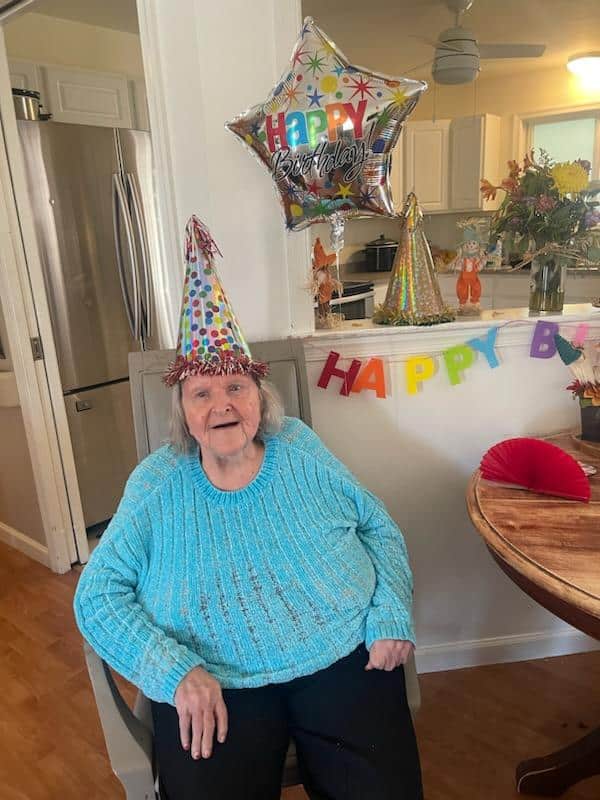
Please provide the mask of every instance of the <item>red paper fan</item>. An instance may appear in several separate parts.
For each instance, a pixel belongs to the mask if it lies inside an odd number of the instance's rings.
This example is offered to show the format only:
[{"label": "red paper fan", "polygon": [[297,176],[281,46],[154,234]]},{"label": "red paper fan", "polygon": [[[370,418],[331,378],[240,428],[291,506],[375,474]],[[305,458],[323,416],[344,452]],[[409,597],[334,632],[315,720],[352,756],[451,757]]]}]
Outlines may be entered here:
[{"label": "red paper fan", "polygon": [[483,456],[480,467],[482,477],[487,480],[500,482],[526,488],[536,492],[588,502],[590,498],[590,488],[589,481],[581,467],[574,458],[555,445],[539,439],[520,437],[503,441],[490,448]]}]

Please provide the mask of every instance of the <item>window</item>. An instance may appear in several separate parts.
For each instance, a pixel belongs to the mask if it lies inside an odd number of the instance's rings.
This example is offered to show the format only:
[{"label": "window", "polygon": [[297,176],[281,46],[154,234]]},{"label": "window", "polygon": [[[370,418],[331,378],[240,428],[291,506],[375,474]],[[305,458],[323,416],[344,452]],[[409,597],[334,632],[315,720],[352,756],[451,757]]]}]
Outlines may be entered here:
[{"label": "window", "polygon": [[600,177],[600,160],[598,156],[600,137],[600,124],[595,116],[584,116],[574,117],[570,116],[561,118],[553,117],[529,121],[529,136],[530,146],[534,148],[537,154],[542,148],[556,161],[573,161],[577,159],[583,159],[588,161],[592,164],[591,179],[597,181]]}]

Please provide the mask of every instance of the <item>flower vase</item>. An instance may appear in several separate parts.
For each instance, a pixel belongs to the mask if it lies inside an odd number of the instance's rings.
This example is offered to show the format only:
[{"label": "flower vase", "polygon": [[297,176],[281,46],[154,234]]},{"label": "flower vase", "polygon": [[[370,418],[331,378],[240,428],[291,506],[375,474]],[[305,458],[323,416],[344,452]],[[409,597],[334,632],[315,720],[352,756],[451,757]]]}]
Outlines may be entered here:
[{"label": "flower vase", "polygon": [[582,429],[581,439],[586,441],[595,442],[600,442],[600,406],[594,406],[589,399],[580,398],[581,427]]},{"label": "flower vase", "polygon": [[531,264],[530,281],[529,312],[533,315],[540,315],[561,313],[563,309],[567,267],[566,263],[557,253],[548,253],[534,257]]}]

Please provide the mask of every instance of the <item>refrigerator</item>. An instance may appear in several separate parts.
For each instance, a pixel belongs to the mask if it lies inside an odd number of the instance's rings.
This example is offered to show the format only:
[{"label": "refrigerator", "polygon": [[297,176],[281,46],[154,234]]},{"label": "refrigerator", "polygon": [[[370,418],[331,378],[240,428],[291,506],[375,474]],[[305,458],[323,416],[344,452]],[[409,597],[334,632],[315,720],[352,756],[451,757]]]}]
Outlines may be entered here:
[{"label": "refrigerator", "polygon": [[169,329],[157,311],[156,286],[161,270],[154,203],[150,136],[144,131],[41,121],[17,120],[56,347],[62,385],[86,527],[90,527],[109,519],[115,512],[127,478],[137,461],[128,376],[128,352],[162,348],[161,332]]}]

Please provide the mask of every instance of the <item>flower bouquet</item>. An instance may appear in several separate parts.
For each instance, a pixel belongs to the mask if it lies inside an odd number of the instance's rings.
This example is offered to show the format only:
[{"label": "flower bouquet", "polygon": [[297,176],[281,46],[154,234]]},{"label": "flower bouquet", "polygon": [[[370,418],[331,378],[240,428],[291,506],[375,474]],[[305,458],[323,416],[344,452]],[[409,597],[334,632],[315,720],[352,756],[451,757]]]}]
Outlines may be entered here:
[{"label": "flower bouquet", "polygon": [[579,401],[581,413],[582,431],[582,439],[596,442],[600,442],[600,343],[589,341],[582,345],[574,345],[558,334],[554,338],[560,358],[569,368],[574,378],[573,382],[567,387]]},{"label": "flower bouquet", "polygon": [[522,166],[515,161],[508,161],[509,175],[496,187],[485,179],[481,181],[481,191],[485,199],[494,199],[498,191],[506,192],[500,207],[492,219],[491,237],[510,236],[524,258],[517,268],[532,262],[529,307],[532,313],[556,313],[562,311],[564,299],[564,285],[567,261],[571,259],[575,261],[582,257],[584,242],[589,243],[589,231],[600,223],[600,212],[593,198],[597,191],[589,191],[590,162],[584,160],[556,163],[542,150],[536,162],[533,150],[526,155]]}]

